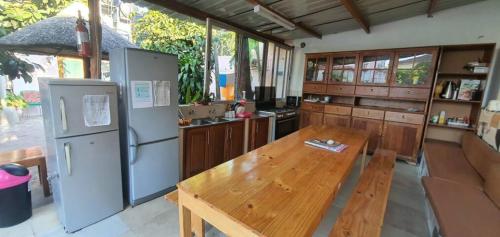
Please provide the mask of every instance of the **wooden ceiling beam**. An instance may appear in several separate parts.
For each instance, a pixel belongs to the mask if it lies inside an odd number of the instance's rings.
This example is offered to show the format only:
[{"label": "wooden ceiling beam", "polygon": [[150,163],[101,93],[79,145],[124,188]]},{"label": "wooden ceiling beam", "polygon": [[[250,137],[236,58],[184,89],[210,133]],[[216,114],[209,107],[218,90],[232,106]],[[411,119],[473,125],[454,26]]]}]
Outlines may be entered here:
[{"label": "wooden ceiling beam", "polygon": [[245,26],[235,23],[229,21],[225,19],[211,14],[200,10],[180,2],[173,0],[166,1],[162,0],[144,0],[153,4],[170,9],[170,10],[204,21],[208,18],[210,18],[228,25],[256,35],[267,39],[281,43],[285,43],[284,39],[257,31]]},{"label": "wooden ceiling beam", "polygon": [[429,17],[433,17],[433,15],[437,2],[437,0],[430,0],[429,3],[428,9],[427,12],[427,16]]},{"label": "wooden ceiling beam", "polygon": [[289,18],[276,11],[268,6],[267,6],[259,0],[247,0],[249,3],[255,6],[255,5],[259,5],[263,8],[267,9],[268,11],[272,12],[277,15],[295,24],[296,27],[305,32],[317,38],[321,39],[322,37],[321,33],[320,33],[317,31],[308,26],[307,26],[300,22],[298,23],[296,23]]},{"label": "wooden ceiling beam", "polygon": [[353,1],[354,0],[340,0],[340,1],[351,15],[360,25],[362,28],[366,33],[370,33],[370,30],[369,25],[357,7]]}]

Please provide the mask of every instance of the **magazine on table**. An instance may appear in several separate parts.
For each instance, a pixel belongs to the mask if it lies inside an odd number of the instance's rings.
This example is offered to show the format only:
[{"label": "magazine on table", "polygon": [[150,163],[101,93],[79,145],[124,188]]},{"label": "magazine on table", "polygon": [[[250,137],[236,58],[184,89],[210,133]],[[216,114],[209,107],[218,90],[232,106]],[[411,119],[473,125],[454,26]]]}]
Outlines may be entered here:
[{"label": "magazine on table", "polygon": [[341,152],[347,148],[348,146],[349,145],[342,144],[336,141],[330,140],[311,139],[305,141],[305,144],[320,148],[335,152]]}]

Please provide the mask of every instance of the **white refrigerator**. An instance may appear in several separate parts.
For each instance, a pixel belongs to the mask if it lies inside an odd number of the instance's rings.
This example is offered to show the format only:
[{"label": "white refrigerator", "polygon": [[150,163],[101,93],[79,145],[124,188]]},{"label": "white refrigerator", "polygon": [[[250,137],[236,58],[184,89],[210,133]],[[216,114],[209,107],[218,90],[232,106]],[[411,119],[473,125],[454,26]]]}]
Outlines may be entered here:
[{"label": "white refrigerator", "polygon": [[111,80],[119,84],[119,105],[122,160],[126,198],[132,206],[137,205],[160,196],[174,189],[176,184],[179,180],[179,160],[178,117],[177,113],[178,105],[177,74],[178,76],[177,56],[138,49],[120,48],[111,51],[110,58]]},{"label": "white refrigerator", "polygon": [[96,80],[83,80],[49,79],[44,78],[39,80],[46,141],[46,156],[48,172],[48,178],[52,188],[53,196],[60,220],[67,232],[74,232],[123,210],[124,205],[123,201],[121,172],[117,96],[117,87],[115,83]]}]

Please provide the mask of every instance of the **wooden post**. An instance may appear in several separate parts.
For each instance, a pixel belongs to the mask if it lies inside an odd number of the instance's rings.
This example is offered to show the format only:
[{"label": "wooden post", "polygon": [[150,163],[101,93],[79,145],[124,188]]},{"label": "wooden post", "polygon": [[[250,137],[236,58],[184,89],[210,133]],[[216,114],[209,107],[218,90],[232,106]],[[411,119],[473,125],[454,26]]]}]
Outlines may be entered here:
[{"label": "wooden post", "polygon": [[99,0],[88,0],[89,12],[89,23],[90,27],[89,32],[90,32],[91,52],[92,50],[90,61],[90,78],[97,79],[101,78],[101,61],[102,55],[101,50],[102,32],[100,16],[100,11]]},{"label": "wooden post", "polygon": [[212,35],[212,23],[210,18],[206,18],[206,35],[205,54],[205,58],[204,83],[204,94],[203,92],[204,97],[208,95],[210,91],[210,71],[211,73],[210,66],[211,51]]}]

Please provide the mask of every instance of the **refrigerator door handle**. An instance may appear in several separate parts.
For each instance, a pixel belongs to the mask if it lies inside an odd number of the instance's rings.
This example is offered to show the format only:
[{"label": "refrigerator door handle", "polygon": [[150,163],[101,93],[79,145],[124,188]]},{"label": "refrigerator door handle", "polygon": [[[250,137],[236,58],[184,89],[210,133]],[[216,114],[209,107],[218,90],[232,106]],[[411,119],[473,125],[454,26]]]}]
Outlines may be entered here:
[{"label": "refrigerator door handle", "polygon": [[129,162],[130,162],[130,165],[132,165],[136,162],[137,156],[138,137],[136,132],[135,131],[132,127],[129,127],[129,136],[130,156],[131,158]]},{"label": "refrigerator door handle", "polygon": [[59,100],[60,112],[62,128],[63,132],[66,132],[68,128],[67,125],[67,118],[65,106],[65,102],[63,97],[60,97]]},{"label": "refrigerator door handle", "polygon": [[71,150],[70,143],[64,143],[64,147],[65,155],[66,164],[68,176],[71,176],[72,171],[71,160]]}]

